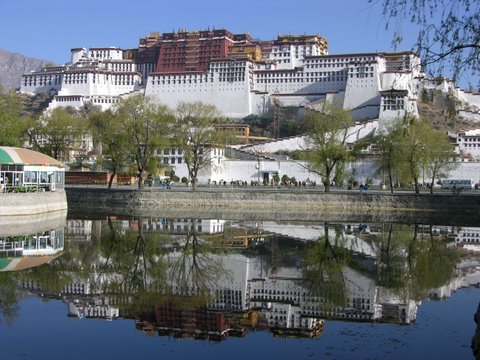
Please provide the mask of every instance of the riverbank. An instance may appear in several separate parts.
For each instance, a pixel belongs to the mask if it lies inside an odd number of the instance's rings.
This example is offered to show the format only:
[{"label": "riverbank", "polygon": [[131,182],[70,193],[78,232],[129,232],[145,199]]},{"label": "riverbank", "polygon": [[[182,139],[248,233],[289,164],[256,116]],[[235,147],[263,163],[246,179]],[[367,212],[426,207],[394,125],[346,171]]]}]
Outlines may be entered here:
[{"label": "riverbank", "polygon": [[389,221],[393,219],[413,223],[430,223],[478,225],[480,217],[480,196],[475,193],[465,193],[458,195],[444,194],[393,194],[382,192],[363,193],[350,191],[326,193],[318,191],[298,190],[266,190],[219,189],[213,190],[203,189],[196,191],[147,189],[143,190],[129,189],[114,189],[83,187],[70,187],[66,189],[70,214],[90,213],[115,215],[181,218],[191,217],[227,219],[253,219],[323,221]]}]

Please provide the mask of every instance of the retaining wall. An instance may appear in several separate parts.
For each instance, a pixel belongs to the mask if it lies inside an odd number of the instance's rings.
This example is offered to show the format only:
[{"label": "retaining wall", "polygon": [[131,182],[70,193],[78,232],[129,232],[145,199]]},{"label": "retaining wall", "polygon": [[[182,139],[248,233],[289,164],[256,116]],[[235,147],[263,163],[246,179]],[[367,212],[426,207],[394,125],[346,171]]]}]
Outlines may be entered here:
[{"label": "retaining wall", "polygon": [[25,193],[0,193],[0,216],[8,216],[31,215],[63,210],[64,212],[67,208],[67,203],[66,192],[62,190],[58,190],[53,192],[47,191],[48,192]]},{"label": "retaining wall", "polygon": [[319,220],[327,218],[348,221],[363,219],[361,221],[389,221],[400,216],[407,222],[441,222],[445,224],[464,222],[468,224],[480,224],[480,195],[463,193],[459,195],[441,194],[401,194],[369,193],[361,194],[357,192],[329,193],[306,191],[201,191],[192,192],[171,190],[167,191],[103,189],[93,188],[67,188],[67,195],[69,206],[69,213],[81,214],[87,212],[115,215],[181,217],[206,217],[222,219],[228,218],[235,219]]}]

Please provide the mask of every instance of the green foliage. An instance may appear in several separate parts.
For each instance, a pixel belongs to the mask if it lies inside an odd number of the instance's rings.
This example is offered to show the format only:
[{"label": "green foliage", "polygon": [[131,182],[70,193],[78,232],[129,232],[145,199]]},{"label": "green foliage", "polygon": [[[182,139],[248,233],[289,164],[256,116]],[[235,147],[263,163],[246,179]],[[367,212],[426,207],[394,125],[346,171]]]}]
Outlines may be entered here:
[{"label": "green foliage", "polygon": [[433,193],[433,189],[436,179],[447,176],[448,172],[453,169],[455,165],[453,161],[456,155],[453,146],[445,132],[444,132],[430,128],[427,129],[428,133],[426,147],[427,151],[426,152],[423,166],[427,173],[431,177],[430,186],[430,192]]},{"label": "green foliage", "polygon": [[446,134],[433,128],[431,124],[421,119],[408,118],[399,119],[390,127],[379,132],[375,138],[374,143],[376,149],[379,155],[379,162],[380,168],[388,177],[391,192],[393,193],[394,183],[413,183],[415,192],[419,193],[419,180],[421,175],[428,175],[432,176],[431,184],[434,184],[435,178],[445,173],[451,166],[451,162],[454,156],[454,151]]},{"label": "green foliage", "polygon": [[101,154],[97,154],[97,163],[104,168],[112,172],[112,176],[107,187],[111,188],[113,180],[116,174],[123,170],[129,168],[129,151],[127,138],[127,134],[124,127],[120,126],[118,116],[110,110],[103,112],[95,112],[89,116],[90,125],[95,141],[101,144]]},{"label": "green foliage", "polygon": [[146,170],[148,173],[149,174],[154,176],[158,175],[159,171],[159,162],[158,158],[151,158],[147,161]]},{"label": "green foliage", "polygon": [[20,193],[38,192],[38,188],[35,186],[21,186],[17,187],[12,187],[7,189],[7,192]]},{"label": "green foliage", "polygon": [[[321,305],[327,308],[338,306],[345,306],[347,297],[345,280],[343,272],[344,268],[350,260],[350,255],[346,249],[340,233],[332,229],[325,225],[325,237],[321,238],[307,249],[306,258],[306,269],[304,273],[306,281],[311,293],[323,297],[326,301]],[[335,231],[335,236],[328,236],[333,231]]]},{"label": "green foliage", "polygon": [[296,151],[289,152],[287,153],[290,158],[294,160],[302,161],[306,161],[309,159],[307,150],[294,150]]},{"label": "green foliage", "polygon": [[458,115],[458,109],[461,103],[461,102],[457,97],[455,93],[450,89],[447,94],[446,98],[447,112],[448,116],[452,119],[456,119]]},{"label": "green foliage", "polygon": [[408,259],[406,256],[406,250],[412,239],[412,232],[410,227],[401,225],[385,224],[383,230],[380,234],[379,238],[375,239],[376,247],[378,250],[378,271],[377,278],[380,286],[396,289],[401,289],[407,287],[409,282],[410,278],[406,272]]},{"label": "green foliage", "polygon": [[177,184],[180,180],[180,178],[179,177],[175,175],[175,171],[172,169],[168,169],[165,171],[165,175],[171,178],[169,179]]},{"label": "green foliage", "polygon": [[192,225],[191,229],[187,231],[184,242],[179,248],[180,257],[173,257],[169,259],[168,267],[170,271],[166,281],[172,288],[176,288],[179,293],[184,296],[205,296],[207,301],[212,289],[217,289],[221,278],[228,279],[230,274],[224,266],[223,262],[220,257],[213,255],[223,252],[223,249],[212,239],[207,238],[196,232],[197,225],[197,220],[192,220]]},{"label": "green foliage", "polygon": [[302,134],[303,127],[300,121],[296,119],[287,119],[281,124],[280,131],[280,137],[287,137],[296,136]]},{"label": "green foliage", "polygon": [[192,185],[192,190],[196,189],[197,180],[200,172],[212,165],[212,150],[219,148],[223,148],[230,140],[231,134],[220,130],[214,126],[224,121],[217,109],[211,105],[204,104],[199,101],[194,103],[181,103],[177,106],[175,123],[172,128],[173,140],[175,144],[178,148],[182,149]]},{"label": "green foliage", "polygon": [[446,247],[444,242],[434,240],[431,242],[422,243],[420,250],[415,260],[415,272],[416,278],[415,285],[421,294],[417,294],[417,298],[423,298],[426,290],[443,286],[451,280],[454,275],[456,265],[459,259],[457,253]]},{"label": "green foliage", "polygon": [[275,185],[279,185],[280,181],[280,177],[279,177],[278,173],[275,173],[272,178],[273,182]]},{"label": "green foliage", "polygon": [[[66,108],[56,108],[43,119],[38,119],[28,132],[36,150],[58,159],[61,157],[68,160],[68,153],[87,131],[87,122],[73,115]],[[40,143],[39,139],[45,140]]]},{"label": "green foliage", "polygon": [[455,276],[455,267],[459,260],[459,255],[455,248],[447,247],[446,240],[432,236],[432,225],[429,230],[425,225],[420,232],[419,225],[410,226],[395,224],[385,224],[382,232],[375,238],[371,239],[376,244],[378,264],[378,284],[393,290],[399,295],[417,300],[421,300],[426,297],[432,288],[437,288],[446,284]]},{"label": "green foliage", "polygon": [[272,129],[273,119],[270,117],[261,117],[254,115],[252,115],[247,118],[243,121],[250,126],[251,135],[267,137],[273,138],[273,133]]},{"label": "green foliage", "polygon": [[19,94],[22,98],[22,116],[33,119],[39,118],[43,112],[48,106],[53,99],[55,93],[43,92],[31,95],[29,94]]},{"label": "green foliage", "polygon": [[13,92],[3,93],[0,88],[0,145],[7,146],[21,146],[25,139],[26,131],[29,125],[28,120],[22,117],[22,100],[21,96]]},{"label": "green foliage", "polygon": [[400,143],[402,148],[402,155],[406,165],[408,178],[413,182],[416,194],[419,192],[419,179],[422,173],[426,171],[431,170],[433,185],[435,177],[443,170],[447,169],[454,155],[453,147],[449,142],[447,135],[442,132],[434,130],[430,124],[420,119],[410,119],[408,122],[404,122],[403,130],[404,130]]},{"label": "green foliage", "polygon": [[429,93],[428,89],[423,89],[421,94],[421,98],[422,102],[427,103],[431,102],[432,98],[431,100],[430,91]]},{"label": "green foliage", "polygon": [[325,189],[325,193],[329,191],[331,180],[338,182],[343,178],[344,172],[343,172],[345,163],[351,159],[351,154],[346,145],[349,127],[353,125],[353,121],[350,112],[336,108],[330,104],[326,103],[321,111],[307,111],[305,120],[307,132],[306,135],[307,148],[305,149],[305,155],[309,165],[307,169],[320,175],[323,179]]},{"label": "green foliage", "polygon": [[416,193],[419,193],[419,179],[421,174],[422,166],[428,159],[428,154],[427,150],[428,144],[428,137],[430,136],[431,126],[423,121],[411,118],[412,119],[404,119],[402,128],[403,132],[403,136],[399,140],[401,148],[401,154],[406,166],[406,170],[405,174],[408,180],[413,181]]},{"label": "green foliage", "polygon": [[117,127],[119,127],[124,131],[127,151],[136,167],[139,180],[138,183],[139,188],[143,188],[146,176],[148,163],[155,155],[156,149],[169,146],[171,128],[175,118],[166,106],[156,104],[150,99],[140,95],[123,99],[115,110],[115,116],[118,120]]},{"label": "green foliage", "polygon": [[11,325],[15,320],[17,318],[19,309],[18,302],[19,293],[18,289],[17,280],[15,274],[10,272],[0,272],[0,320],[3,318],[7,323],[7,325]]}]

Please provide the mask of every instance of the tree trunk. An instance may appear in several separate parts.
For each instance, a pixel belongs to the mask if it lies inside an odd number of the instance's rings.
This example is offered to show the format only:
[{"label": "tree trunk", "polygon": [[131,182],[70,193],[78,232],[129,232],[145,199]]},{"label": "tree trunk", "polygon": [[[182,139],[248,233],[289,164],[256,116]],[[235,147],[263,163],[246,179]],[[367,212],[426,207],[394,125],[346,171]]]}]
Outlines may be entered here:
[{"label": "tree trunk", "polygon": [[198,170],[197,172],[194,168],[190,174],[191,181],[192,185],[192,191],[195,191],[197,186],[197,176]]},{"label": "tree trunk", "polygon": [[138,187],[138,189],[143,189],[144,187],[144,174],[145,170],[143,169],[141,170],[139,170]]},{"label": "tree trunk", "polygon": [[330,191],[330,184],[328,180],[327,180],[325,181],[324,182],[324,192],[326,193]]},{"label": "tree trunk", "polygon": [[[113,182],[114,179],[117,173],[116,168],[117,167],[114,167],[110,176],[110,178],[108,184],[108,189],[111,189]],[[118,183],[118,178],[117,180],[117,185]]]},{"label": "tree trunk", "polygon": [[389,165],[388,170],[389,183],[390,189],[390,191],[393,195],[394,191],[393,176],[391,167]]},{"label": "tree trunk", "polygon": [[419,194],[418,178],[416,177],[414,177],[414,183],[415,193],[418,194]]}]

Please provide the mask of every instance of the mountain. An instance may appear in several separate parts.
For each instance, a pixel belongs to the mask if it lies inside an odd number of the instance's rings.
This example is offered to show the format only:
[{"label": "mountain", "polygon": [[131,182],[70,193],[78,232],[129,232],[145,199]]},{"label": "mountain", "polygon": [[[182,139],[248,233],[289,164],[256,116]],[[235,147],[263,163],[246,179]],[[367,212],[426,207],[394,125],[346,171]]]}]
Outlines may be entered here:
[{"label": "mountain", "polygon": [[52,62],[28,57],[19,54],[6,51],[7,50],[0,49],[0,86],[7,91],[16,89],[20,87],[21,79],[21,75],[32,70],[38,70],[46,64],[52,64]]}]

